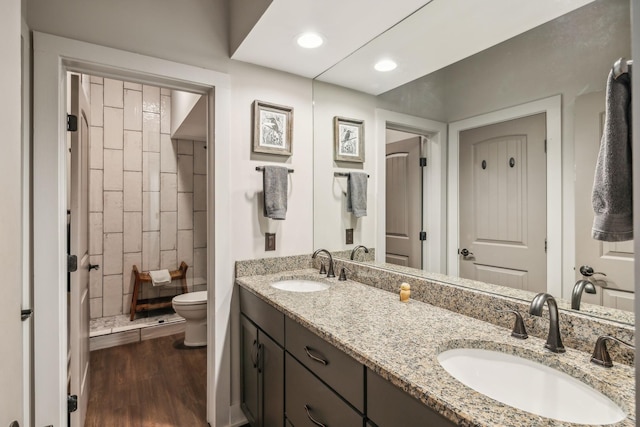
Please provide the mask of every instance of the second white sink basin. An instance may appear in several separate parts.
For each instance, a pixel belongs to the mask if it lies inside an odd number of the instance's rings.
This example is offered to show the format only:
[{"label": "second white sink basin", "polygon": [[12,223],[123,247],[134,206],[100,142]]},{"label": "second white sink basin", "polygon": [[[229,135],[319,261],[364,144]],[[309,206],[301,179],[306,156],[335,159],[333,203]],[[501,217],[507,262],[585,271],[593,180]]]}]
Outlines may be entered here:
[{"label": "second white sink basin", "polygon": [[329,288],[328,284],[322,282],[318,282],[310,280],[296,279],[290,279],[288,280],[283,280],[276,282],[272,283],[271,286],[277,289],[293,292],[316,292],[325,290]]},{"label": "second white sink basin", "polygon": [[453,377],[469,387],[489,397],[516,408],[545,417],[567,422],[591,425],[613,424],[626,418],[625,412],[606,396],[578,380],[564,373],[531,360],[500,352],[481,349],[462,348],[445,351],[438,355],[438,361]]}]

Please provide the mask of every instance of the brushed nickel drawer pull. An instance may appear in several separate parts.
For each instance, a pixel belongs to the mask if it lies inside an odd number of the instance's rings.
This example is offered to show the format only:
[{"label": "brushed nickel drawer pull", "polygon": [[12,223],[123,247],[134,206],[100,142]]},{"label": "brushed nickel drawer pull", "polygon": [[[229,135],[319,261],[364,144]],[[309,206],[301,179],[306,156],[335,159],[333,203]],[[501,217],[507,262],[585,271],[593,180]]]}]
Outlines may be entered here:
[{"label": "brushed nickel drawer pull", "polygon": [[318,421],[311,416],[309,406],[305,404],[304,408],[305,408],[308,418],[315,424],[320,427],[326,427],[326,425]]},{"label": "brushed nickel drawer pull", "polygon": [[319,357],[312,354],[307,346],[304,346],[304,349],[308,357],[315,361],[320,363],[326,366],[327,364],[328,366],[328,361],[325,360]]}]

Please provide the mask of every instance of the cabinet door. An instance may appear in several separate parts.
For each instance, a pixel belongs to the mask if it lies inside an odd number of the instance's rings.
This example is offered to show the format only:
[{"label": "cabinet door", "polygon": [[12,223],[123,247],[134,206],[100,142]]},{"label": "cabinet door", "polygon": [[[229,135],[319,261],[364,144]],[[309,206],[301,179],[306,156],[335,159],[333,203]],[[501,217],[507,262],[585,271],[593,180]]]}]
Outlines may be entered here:
[{"label": "cabinet door", "polygon": [[242,370],[241,369],[242,393],[242,407],[251,427],[259,427],[261,422],[259,415],[259,376],[257,367],[258,345],[258,328],[244,316],[241,316]]},{"label": "cabinet door", "polygon": [[284,350],[279,346],[260,329],[258,332],[258,342],[260,353],[258,369],[262,385],[262,427],[283,427],[284,421]]},{"label": "cabinet door", "polygon": [[367,368],[367,416],[379,427],[454,427],[454,423],[448,420],[402,390],[371,371]]}]

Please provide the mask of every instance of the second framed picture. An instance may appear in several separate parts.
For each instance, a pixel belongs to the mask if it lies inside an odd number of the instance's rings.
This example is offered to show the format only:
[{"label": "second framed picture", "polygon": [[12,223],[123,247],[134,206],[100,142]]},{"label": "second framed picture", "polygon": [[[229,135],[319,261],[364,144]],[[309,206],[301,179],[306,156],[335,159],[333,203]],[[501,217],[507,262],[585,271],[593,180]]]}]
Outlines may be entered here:
[{"label": "second framed picture", "polygon": [[291,156],[292,150],[293,108],[264,102],[256,100],[253,105],[254,109],[253,120],[254,120],[253,151],[256,152],[282,155]]},{"label": "second framed picture", "polygon": [[363,163],[365,159],[364,144],[364,121],[336,116],[334,119],[334,161],[340,161]]}]

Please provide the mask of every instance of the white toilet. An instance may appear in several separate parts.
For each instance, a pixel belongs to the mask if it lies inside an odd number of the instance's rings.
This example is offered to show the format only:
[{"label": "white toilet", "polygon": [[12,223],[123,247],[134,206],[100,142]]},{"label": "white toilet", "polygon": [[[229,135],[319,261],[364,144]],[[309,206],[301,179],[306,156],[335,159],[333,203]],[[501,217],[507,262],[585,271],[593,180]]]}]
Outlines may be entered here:
[{"label": "white toilet", "polygon": [[207,291],[200,291],[181,294],[176,296],[172,300],[172,306],[177,314],[186,319],[186,326],[184,346],[205,346],[207,343]]}]

